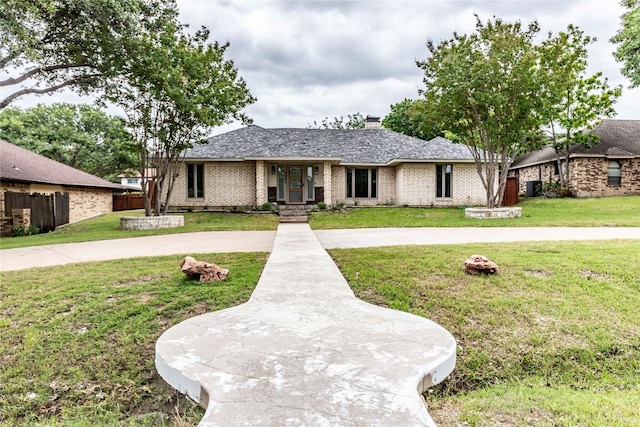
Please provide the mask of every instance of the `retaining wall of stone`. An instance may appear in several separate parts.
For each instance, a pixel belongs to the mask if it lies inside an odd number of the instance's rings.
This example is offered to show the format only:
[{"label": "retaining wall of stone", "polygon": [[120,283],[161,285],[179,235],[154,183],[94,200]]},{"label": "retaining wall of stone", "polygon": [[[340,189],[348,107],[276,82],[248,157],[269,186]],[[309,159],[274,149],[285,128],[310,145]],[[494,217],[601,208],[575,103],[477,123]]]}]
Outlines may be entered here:
[{"label": "retaining wall of stone", "polygon": [[465,208],[465,217],[469,218],[484,219],[511,218],[517,218],[521,217],[522,208],[518,207],[512,208],[496,208],[492,209],[484,208]]},{"label": "retaining wall of stone", "polygon": [[161,216],[139,217],[120,217],[120,230],[145,230],[180,227],[184,226],[184,216],[180,215],[173,215],[169,216]]}]

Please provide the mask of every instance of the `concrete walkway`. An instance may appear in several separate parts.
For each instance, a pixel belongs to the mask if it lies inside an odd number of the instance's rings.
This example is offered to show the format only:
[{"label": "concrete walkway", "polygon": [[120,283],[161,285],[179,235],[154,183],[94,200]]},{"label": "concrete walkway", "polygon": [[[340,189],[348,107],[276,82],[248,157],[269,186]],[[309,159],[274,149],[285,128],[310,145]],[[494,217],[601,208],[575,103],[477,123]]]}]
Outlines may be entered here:
[{"label": "concrete walkway", "polygon": [[[20,270],[34,267],[60,265],[72,263],[159,255],[235,252],[269,252],[273,246],[276,231],[215,231],[209,232],[175,234],[104,241],[52,245],[0,250],[0,271]],[[415,244],[442,244],[529,241],[629,239],[640,239],[640,227],[538,227],[534,228],[516,227],[477,227],[473,228],[398,228],[331,230],[319,230],[313,231],[325,249],[369,247]]]},{"label": "concrete walkway", "polygon": [[452,336],[440,326],[424,318],[368,304],[356,298],[338,269],[307,224],[280,224],[270,257],[249,302],[236,307],[191,318],[166,331],[156,344],[156,368],[168,383],[207,409],[199,426],[422,426],[433,425],[420,393],[441,381],[452,371],[455,363],[456,345]]}]

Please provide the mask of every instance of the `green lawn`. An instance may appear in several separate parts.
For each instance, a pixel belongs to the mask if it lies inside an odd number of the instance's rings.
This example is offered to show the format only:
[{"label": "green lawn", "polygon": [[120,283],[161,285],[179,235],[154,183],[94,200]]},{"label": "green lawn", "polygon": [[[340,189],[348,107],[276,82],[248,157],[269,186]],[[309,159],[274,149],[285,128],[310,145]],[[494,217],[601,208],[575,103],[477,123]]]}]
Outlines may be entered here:
[{"label": "green lawn", "polygon": [[311,217],[310,224],[315,229],[367,228],[388,227],[461,227],[476,226],[489,227],[520,226],[524,227],[559,226],[640,226],[640,196],[628,196],[592,199],[550,199],[536,198],[523,201],[519,206],[523,209],[521,218],[493,220],[481,220],[464,218],[464,209],[458,208],[394,208],[390,207],[349,209],[338,211],[314,212]]},{"label": "green lawn", "polygon": [[138,216],[143,215],[145,211],[128,211],[126,212],[114,212],[91,219],[68,225],[56,231],[32,236],[8,237],[0,239],[0,249],[89,241],[156,235],[206,231],[251,230],[275,230],[279,222],[276,214],[268,213],[255,213],[251,214],[241,213],[184,213],[184,227],[157,230],[137,231],[126,231],[120,230],[120,216]]},{"label": "green lawn", "polygon": [[205,412],[190,403],[164,382],[155,371],[155,341],[164,330],[192,316],[237,305],[248,300],[256,285],[267,255],[263,253],[198,255],[200,259],[215,263],[231,271],[226,282],[204,284],[185,280],[179,266],[182,256],[135,259],[36,269],[0,273],[0,425],[7,426],[123,426],[196,425]]},{"label": "green lawn", "polygon": [[[454,374],[426,395],[431,415],[439,425],[510,426],[640,426],[640,267],[638,263],[640,241],[609,241],[605,242],[562,242],[396,247],[330,251],[358,297],[375,304],[409,312],[432,319],[450,331],[458,341],[458,360]],[[501,274],[494,276],[470,276],[461,271],[464,260],[474,253],[484,254],[499,265]]]}]

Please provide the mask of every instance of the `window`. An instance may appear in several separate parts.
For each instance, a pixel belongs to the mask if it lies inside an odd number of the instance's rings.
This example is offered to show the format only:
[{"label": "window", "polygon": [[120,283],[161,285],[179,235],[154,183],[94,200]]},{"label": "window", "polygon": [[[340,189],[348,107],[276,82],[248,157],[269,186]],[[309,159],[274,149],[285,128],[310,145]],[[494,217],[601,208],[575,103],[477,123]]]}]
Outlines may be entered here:
[{"label": "window", "polygon": [[307,169],[307,200],[313,200],[315,199],[314,178],[314,170],[313,166],[308,166]]},{"label": "window", "polygon": [[621,186],[621,167],[619,162],[615,161],[610,161],[608,165],[608,186]]},{"label": "window", "polygon": [[443,198],[451,198],[452,165],[450,163],[446,165],[436,165],[436,197]]},{"label": "window", "polygon": [[190,198],[204,198],[204,164],[187,164],[187,196]]},{"label": "window", "polygon": [[377,169],[373,168],[372,169],[364,168],[347,168],[347,178],[346,176],[347,184],[347,198],[373,198],[377,198]]},{"label": "window", "polygon": [[130,184],[138,184],[138,178],[127,178],[127,183]]}]

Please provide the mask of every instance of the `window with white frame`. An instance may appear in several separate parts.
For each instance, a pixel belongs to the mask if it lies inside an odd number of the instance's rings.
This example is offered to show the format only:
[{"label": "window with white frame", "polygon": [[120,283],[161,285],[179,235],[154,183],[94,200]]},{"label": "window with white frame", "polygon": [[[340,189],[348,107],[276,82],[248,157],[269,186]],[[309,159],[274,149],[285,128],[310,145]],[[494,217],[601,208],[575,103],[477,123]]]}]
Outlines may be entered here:
[{"label": "window with white frame", "polygon": [[187,198],[204,198],[204,164],[187,164]]},{"label": "window with white frame", "polygon": [[621,167],[619,162],[615,161],[610,161],[608,165],[608,186],[621,186]]},{"label": "window with white frame", "polygon": [[372,199],[377,198],[377,168],[346,168],[346,187],[347,198],[368,198]]},{"label": "window with white frame", "polygon": [[441,198],[448,198],[452,197],[452,164],[443,164],[441,165],[436,165],[436,197]]}]

